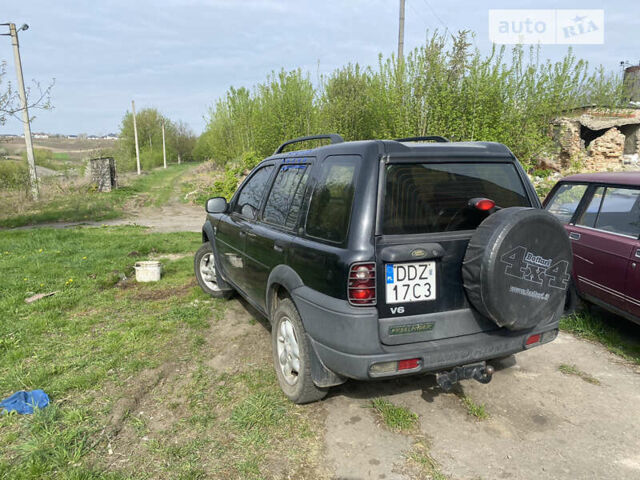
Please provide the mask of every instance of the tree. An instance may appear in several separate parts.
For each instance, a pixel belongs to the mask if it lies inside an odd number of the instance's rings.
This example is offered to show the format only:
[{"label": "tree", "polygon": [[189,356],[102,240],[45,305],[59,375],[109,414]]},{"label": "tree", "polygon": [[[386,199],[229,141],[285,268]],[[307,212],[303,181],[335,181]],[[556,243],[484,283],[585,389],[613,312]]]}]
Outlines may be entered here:
[{"label": "tree", "polygon": [[[168,162],[177,162],[180,155],[181,160],[192,160],[196,138],[185,122],[173,122],[164,116],[156,108],[145,108],[135,113],[142,168],[146,169],[155,167],[163,164],[162,141],[162,121],[165,123],[166,150]],[[135,142],[133,124],[133,115],[128,111],[122,119],[119,137],[120,152],[124,157],[120,163],[121,167],[128,169],[132,167],[132,161],[135,157]]]},{"label": "tree", "polygon": [[178,157],[178,161],[188,161],[193,159],[193,153],[196,143],[196,136],[194,133],[186,123],[182,121],[179,121],[172,125],[170,139],[171,145],[176,151]]},{"label": "tree", "polygon": [[[22,105],[20,101],[19,94],[13,87],[12,82],[4,80],[7,73],[7,66],[6,61],[0,61],[0,125],[4,125],[8,117],[11,116],[18,118],[17,114],[22,111]],[[44,90],[39,82],[33,80],[32,85],[25,88],[26,92],[28,109],[40,109],[49,110],[53,108],[51,104],[50,95],[55,82],[54,79]]]}]

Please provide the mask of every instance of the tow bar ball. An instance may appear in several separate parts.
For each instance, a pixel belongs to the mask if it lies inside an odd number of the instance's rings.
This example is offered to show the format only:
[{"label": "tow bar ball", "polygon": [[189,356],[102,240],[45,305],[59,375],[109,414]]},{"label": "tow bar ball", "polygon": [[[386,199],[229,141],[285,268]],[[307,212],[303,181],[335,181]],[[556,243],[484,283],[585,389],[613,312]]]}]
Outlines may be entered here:
[{"label": "tow bar ball", "polygon": [[473,378],[474,379],[481,383],[486,384],[491,381],[494,370],[492,366],[483,362],[480,363],[456,367],[452,370],[447,372],[441,372],[436,374],[436,379],[438,384],[443,391],[448,392],[452,390],[455,384],[456,384],[461,380]]}]

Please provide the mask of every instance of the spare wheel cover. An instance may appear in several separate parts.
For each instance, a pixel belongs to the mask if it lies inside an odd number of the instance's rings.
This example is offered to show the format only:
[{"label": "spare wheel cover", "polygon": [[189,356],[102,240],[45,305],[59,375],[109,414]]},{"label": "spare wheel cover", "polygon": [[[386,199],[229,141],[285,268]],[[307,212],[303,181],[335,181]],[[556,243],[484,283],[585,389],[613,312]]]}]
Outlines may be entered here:
[{"label": "spare wheel cover", "polygon": [[512,207],[497,211],[482,222],[470,240],[464,259],[462,271],[463,282],[469,301],[480,313],[494,321],[497,325],[513,330],[527,329],[557,319],[562,310],[571,273],[572,257],[570,242],[563,226],[556,218],[545,210],[521,207]]}]

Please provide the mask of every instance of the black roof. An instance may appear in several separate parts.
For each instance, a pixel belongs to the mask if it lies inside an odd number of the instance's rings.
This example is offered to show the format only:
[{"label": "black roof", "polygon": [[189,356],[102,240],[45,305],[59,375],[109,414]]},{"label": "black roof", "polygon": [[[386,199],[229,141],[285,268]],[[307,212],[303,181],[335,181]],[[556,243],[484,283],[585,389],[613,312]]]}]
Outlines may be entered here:
[{"label": "black roof", "polygon": [[469,157],[490,159],[491,158],[515,159],[510,149],[501,143],[491,142],[402,142],[391,140],[363,140],[335,143],[310,149],[289,151],[273,155],[268,159],[289,158],[335,154],[362,154],[371,149],[375,149],[382,155],[386,154],[392,157],[413,157],[417,156],[440,157]]}]

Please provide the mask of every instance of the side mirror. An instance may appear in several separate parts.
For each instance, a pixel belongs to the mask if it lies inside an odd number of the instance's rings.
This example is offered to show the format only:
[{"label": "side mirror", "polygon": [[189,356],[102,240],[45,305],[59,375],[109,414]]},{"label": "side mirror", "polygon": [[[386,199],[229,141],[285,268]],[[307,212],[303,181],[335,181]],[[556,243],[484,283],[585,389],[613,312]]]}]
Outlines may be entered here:
[{"label": "side mirror", "polygon": [[207,200],[205,208],[207,212],[212,214],[221,213],[225,213],[227,209],[228,205],[227,200],[223,197],[215,197]]}]

